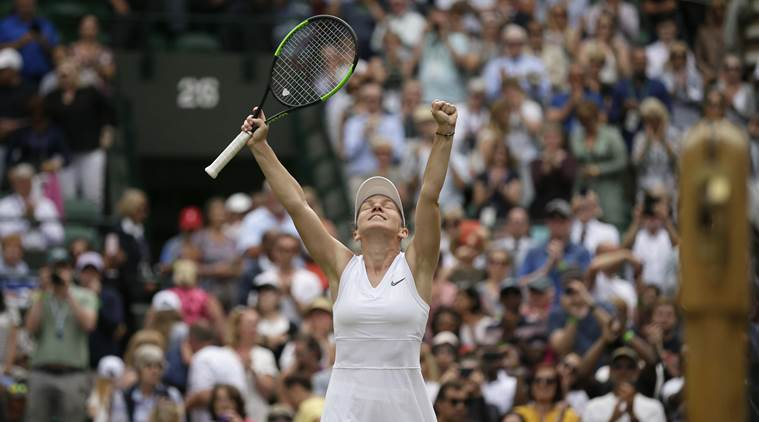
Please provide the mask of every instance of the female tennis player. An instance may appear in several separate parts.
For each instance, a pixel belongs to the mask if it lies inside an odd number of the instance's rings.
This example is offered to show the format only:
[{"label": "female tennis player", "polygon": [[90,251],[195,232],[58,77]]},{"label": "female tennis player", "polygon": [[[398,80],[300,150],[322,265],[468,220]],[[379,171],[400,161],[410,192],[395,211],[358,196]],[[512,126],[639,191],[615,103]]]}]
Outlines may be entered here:
[{"label": "female tennis player", "polygon": [[415,213],[416,233],[405,254],[401,249],[401,242],[409,236],[401,201],[396,187],[388,179],[376,176],[368,179],[360,186],[355,201],[355,229],[352,236],[360,243],[361,255],[356,255],[327,232],[316,213],[308,205],[302,188],[279,161],[266,140],[268,130],[263,113],[257,118],[248,115],[241,129],[248,132],[256,128],[247,144],[252,152],[272,190],[291,216],[308,251],[328,277],[332,297],[336,298],[333,310],[336,346],[336,358],[327,392],[322,422],[380,422],[435,421],[436,417],[427,395],[420,367],[420,347],[428,316],[432,280],[439,256],[440,232],[440,216],[438,198],[446,176],[457,115],[455,106],[443,101],[433,101],[431,111],[437,124],[437,132],[426,167]]}]

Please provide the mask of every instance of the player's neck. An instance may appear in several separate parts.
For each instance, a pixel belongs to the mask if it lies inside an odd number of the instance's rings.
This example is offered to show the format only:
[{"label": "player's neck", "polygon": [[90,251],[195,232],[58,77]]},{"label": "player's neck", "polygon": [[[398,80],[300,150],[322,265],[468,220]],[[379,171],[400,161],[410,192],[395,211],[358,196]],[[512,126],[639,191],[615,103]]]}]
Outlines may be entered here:
[{"label": "player's neck", "polygon": [[365,242],[362,246],[362,250],[367,273],[371,279],[374,274],[381,278],[392,263],[400,250],[400,245],[389,244],[385,242],[381,243]]}]

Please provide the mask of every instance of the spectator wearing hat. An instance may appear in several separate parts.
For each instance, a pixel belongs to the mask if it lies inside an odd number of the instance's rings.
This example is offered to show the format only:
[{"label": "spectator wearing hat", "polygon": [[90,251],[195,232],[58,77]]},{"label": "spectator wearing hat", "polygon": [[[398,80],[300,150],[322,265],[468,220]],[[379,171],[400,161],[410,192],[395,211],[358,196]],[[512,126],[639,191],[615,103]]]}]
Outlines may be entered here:
[{"label": "spectator wearing hat", "polygon": [[44,251],[63,242],[64,233],[55,204],[47,198],[32,189],[35,172],[31,165],[24,163],[16,166],[10,172],[10,181],[14,193],[0,200],[0,237],[15,233],[21,234],[24,250]]},{"label": "spectator wearing hat", "polygon": [[192,242],[193,236],[203,225],[203,220],[201,210],[197,207],[191,205],[180,210],[178,223],[179,233],[167,241],[164,245],[161,251],[159,262],[163,272],[170,272],[175,261],[182,258],[192,259],[196,258],[197,253]]},{"label": "spectator wearing hat", "polygon": [[666,421],[663,406],[656,400],[647,397],[637,392],[635,385],[640,374],[638,355],[634,350],[628,347],[620,347],[613,352],[611,361],[610,378],[613,385],[613,391],[605,395],[591,400],[588,404],[582,416],[582,420],[590,422],[615,420],[662,422]]},{"label": "spectator wearing hat", "polygon": [[500,318],[501,338],[506,341],[511,340],[515,335],[516,331],[519,327],[524,326],[527,322],[522,313],[523,299],[522,289],[518,281],[514,278],[507,278],[501,285],[501,289],[499,293],[499,302],[502,310]]},{"label": "spectator wearing hat", "polygon": [[120,355],[120,343],[126,329],[125,324],[123,301],[118,291],[102,282],[102,276],[104,265],[101,255],[96,252],[85,252],[77,258],[75,267],[78,277],[81,286],[93,292],[99,299],[98,305],[97,322],[95,330],[90,333],[89,338],[90,366],[94,368],[104,356],[113,355]]},{"label": "spectator wearing hat", "polygon": [[79,421],[84,420],[86,396],[90,389],[88,339],[88,334],[94,330],[97,324],[97,297],[90,291],[75,285],[68,254],[64,248],[54,248],[49,253],[47,266],[40,270],[40,288],[26,317],[25,329],[37,342],[29,363],[31,370],[29,376],[26,416],[29,421],[46,421],[55,415],[67,421]]},{"label": "spectator wearing hat", "polygon": [[11,48],[18,50],[23,59],[23,66],[21,73],[24,79],[35,84],[48,72],[52,69],[52,60],[59,41],[56,29],[50,21],[38,15],[35,0],[15,0],[13,12],[8,16],[0,21],[0,49]]},{"label": "spectator wearing hat", "polygon": [[257,421],[266,419],[269,408],[269,403],[274,396],[275,380],[279,373],[274,355],[271,350],[258,345],[259,337],[257,330],[260,318],[258,313],[254,310],[249,308],[237,308],[230,313],[228,320],[228,346],[235,351],[245,370],[246,384],[247,389],[239,391],[245,399],[245,409],[248,416]]},{"label": "spectator wearing hat", "polygon": [[160,347],[150,344],[145,344],[136,349],[134,356],[134,361],[137,371],[137,381],[135,385],[123,391],[121,395],[116,396],[112,407],[111,422],[147,422],[151,420],[156,408],[161,401],[169,401],[181,409],[182,403],[182,396],[176,388],[164,385],[161,381],[166,365],[163,351]]},{"label": "spectator wearing hat", "polygon": [[211,422],[210,415],[207,409],[210,401],[213,386],[220,383],[231,384],[240,391],[246,391],[246,369],[237,353],[232,348],[218,346],[218,337],[206,322],[200,321],[190,326],[188,341],[189,348],[192,354],[188,375],[187,391],[185,405],[190,414],[190,422]]},{"label": "spectator wearing hat", "polygon": [[591,190],[577,193],[572,199],[572,206],[574,217],[572,222],[570,238],[572,242],[582,246],[593,256],[597,253],[596,250],[599,245],[603,243],[613,246],[620,245],[620,234],[616,227],[610,224],[602,222],[597,219],[603,214],[598,203],[598,197],[595,192]]},{"label": "spectator wearing hat", "polygon": [[[526,332],[530,333],[535,331],[545,333],[546,326],[556,292],[552,280],[546,276],[538,276],[529,280],[526,285],[526,299],[521,310],[521,314],[524,318],[525,325],[531,328]],[[519,337],[524,337],[524,333],[520,333]]]},{"label": "spectator wearing hat", "polygon": [[501,84],[504,74],[517,78],[524,90],[530,91],[530,81],[538,81],[539,86],[540,98],[545,98],[550,89],[550,82],[543,62],[538,58],[525,52],[525,47],[527,40],[527,33],[523,28],[515,24],[509,24],[503,29],[502,36],[505,47],[501,55],[488,61],[484,67],[482,77],[485,82],[487,95],[491,100],[496,98],[501,90]]},{"label": "spectator wearing hat", "polygon": [[576,266],[583,270],[590,264],[590,255],[584,247],[572,242],[570,238],[571,220],[572,213],[569,205],[565,200],[557,199],[546,204],[546,223],[549,233],[549,239],[543,244],[530,249],[517,274],[520,278],[529,279],[541,276],[547,276],[551,278],[556,289],[556,301],[561,295],[560,272],[571,266]]},{"label": "spectator wearing hat", "polygon": [[236,249],[236,245],[232,238],[228,237],[224,231],[224,224],[226,220],[226,212],[223,198],[217,197],[208,200],[206,204],[206,210],[207,225],[193,236],[193,244],[198,248],[200,263],[198,267],[199,283],[202,288],[218,299],[225,310],[229,310],[237,301],[239,292],[239,278],[242,272],[242,262]]},{"label": "spectator wearing hat", "polygon": [[118,384],[124,372],[124,363],[119,357],[110,355],[102,357],[98,362],[97,367],[97,373],[95,377],[95,384],[87,400],[87,414],[92,422],[109,422],[111,416],[114,397],[121,394],[119,390]]},{"label": "spectator wearing hat", "polygon": [[[240,229],[237,246],[238,252],[251,259],[256,259],[260,257],[264,251],[265,235],[268,231],[273,231],[292,234],[297,237],[297,230],[291,217],[277,199],[266,181],[262,188],[264,198],[263,205],[256,208],[249,212],[243,220]],[[260,270],[268,269],[264,264]]]},{"label": "spectator wearing hat", "polygon": [[443,331],[435,335],[431,342],[432,346],[432,355],[439,372],[442,376],[450,371],[454,371],[457,369],[459,342],[458,336],[450,331]]},{"label": "spectator wearing hat", "polygon": [[[27,106],[30,99],[34,97],[36,93],[33,84],[24,81],[20,74],[23,63],[22,55],[13,48],[1,48],[0,53],[0,140],[5,140],[11,134],[25,125],[24,121],[29,115]],[[0,162],[4,162],[4,158],[0,156]],[[0,178],[4,176],[5,171],[3,170]]]},{"label": "spectator wearing hat", "polygon": [[240,191],[229,196],[225,202],[225,208],[227,212],[227,218],[224,225],[224,233],[236,243],[239,241],[239,235],[242,221],[246,214],[251,210],[253,203],[250,196]]}]

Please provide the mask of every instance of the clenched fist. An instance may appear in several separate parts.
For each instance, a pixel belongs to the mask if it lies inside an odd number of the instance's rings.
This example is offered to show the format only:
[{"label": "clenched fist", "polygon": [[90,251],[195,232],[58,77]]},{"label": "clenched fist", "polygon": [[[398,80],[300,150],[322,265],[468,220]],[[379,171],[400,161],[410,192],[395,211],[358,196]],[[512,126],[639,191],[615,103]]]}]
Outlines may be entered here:
[{"label": "clenched fist", "polygon": [[437,100],[432,102],[431,107],[432,114],[438,125],[437,133],[442,134],[454,133],[457,117],[457,109],[453,104],[443,101]]},{"label": "clenched fist", "polygon": [[257,118],[254,117],[257,107],[253,109],[254,115],[248,115],[242,125],[241,130],[252,135],[247,144],[248,146],[252,146],[256,143],[266,139],[268,132],[268,126],[266,123],[266,118],[262,109]]}]

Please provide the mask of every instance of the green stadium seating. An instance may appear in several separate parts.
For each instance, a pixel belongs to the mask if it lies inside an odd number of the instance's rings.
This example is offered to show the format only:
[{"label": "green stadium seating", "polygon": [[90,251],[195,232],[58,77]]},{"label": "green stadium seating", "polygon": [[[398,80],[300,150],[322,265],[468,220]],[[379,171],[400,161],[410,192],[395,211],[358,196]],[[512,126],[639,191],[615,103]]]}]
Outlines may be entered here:
[{"label": "green stadium seating", "polygon": [[192,52],[212,52],[219,51],[221,47],[218,41],[214,36],[201,32],[188,32],[190,33],[183,34],[178,37],[175,42],[175,47],[177,51]]},{"label": "green stadium seating", "polygon": [[74,240],[82,238],[88,240],[93,249],[98,250],[100,249],[100,238],[97,229],[91,227],[75,224],[67,224],[64,228],[65,235],[64,236],[64,244],[68,247]]},{"label": "green stadium seating", "polygon": [[83,225],[93,227],[100,223],[101,215],[100,211],[94,203],[85,199],[66,199],[64,202],[64,209],[65,221],[68,223]]}]

